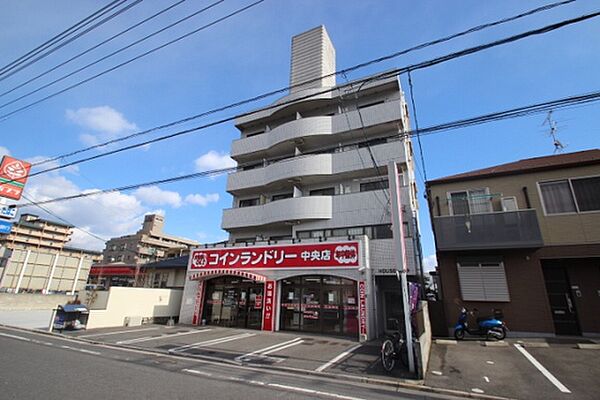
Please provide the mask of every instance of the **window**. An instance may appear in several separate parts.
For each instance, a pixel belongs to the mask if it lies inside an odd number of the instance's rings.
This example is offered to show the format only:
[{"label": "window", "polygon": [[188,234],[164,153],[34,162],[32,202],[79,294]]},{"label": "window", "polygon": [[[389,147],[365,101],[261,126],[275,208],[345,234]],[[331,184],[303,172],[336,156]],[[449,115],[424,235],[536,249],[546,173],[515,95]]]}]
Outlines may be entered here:
[{"label": "window", "polygon": [[386,179],[382,180],[380,180],[362,183],[360,185],[360,191],[363,192],[370,191],[387,189],[389,186],[389,181]]},{"label": "window", "polygon": [[392,228],[390,224],[385,224],[387,225],[377,225],[373,227],[373,235],[372,239],[388,239],[393,237],[393,235]]},{"label": "window", "polygon": [[501,260],[489,258],[483,259],[459,259],[457,266],[462,298],[466,301],[495,301],[506,302],[510,301],[504,266]]},{"label": "window", "polygon": [[383,104],[384,102],[384,100],[379,100],[381,101],[376,101],[364,104],[358,106],[358,109],[361,109],[377,105]]},{"label": "window", "polygon": [[279,194],[275,195],[272,196],[272,201],[282,200],[283,199],[291,198],[293,197],[293,193],[290,192],[290,193]]},{"label": "window", "polygon": [[311,190],[309,193],[310,196],[331,196],[335,195],[335,190],[332,186],[331,188],[326,188]]},{"label": "window", "polygon": [[492,212],[491,196],[488,189],[471,189],[463,191],[451,192],[449,194],[449,198],[450,208],[452,215],[458,215],[475,214],[488,213]]},{"label": "window", "polygon": [[167,273],[161,273],[155,272],[154,274],[152,286],[154,288],[166,288],[167,286],[169,274]]},{"label": "window", "polygon": [[575,178],[539,183],[541,195],[544,207],[547,214],[557,214],[596,211],[600,211],[600,177],[591,177],[587,178]]},{"label": "window", "polygon": [[253,132],[252,133],[248,133],[247,132],[246,137],[250,137],[258,135],[265,133],[265,131],[263,130],[259,131]]},{"label": "window", "polygon": [[239,201],[239,207],[249,207],[259,205],[259,198],[252,198],[250,199],[244,199]]},{"label": "window", "polygon": [[378,138],[367,141],[359,143],[357,147],[361,148],[378,145],[378,144],[382,144],[387,143],[387,139],[385,138]]}]

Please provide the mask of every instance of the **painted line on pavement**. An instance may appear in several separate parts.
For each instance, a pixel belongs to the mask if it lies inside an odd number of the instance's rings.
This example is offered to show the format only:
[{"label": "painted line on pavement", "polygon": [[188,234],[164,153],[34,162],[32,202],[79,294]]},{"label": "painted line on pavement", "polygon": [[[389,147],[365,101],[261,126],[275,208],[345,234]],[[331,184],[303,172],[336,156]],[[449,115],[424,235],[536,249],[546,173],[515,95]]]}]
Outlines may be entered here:
[{"label": "painted line on pavement", "polygon": [[207,372],[190,369],[182,369],[183,372],[191,373],[193,374],[205,376],[210,377],[214,374],[210,373],[207,373]]},{"label": "painted line on pavement", "polygon": [[98,352],[89,350],[78,348],[73,347],[65,345],[61,345],[60,347],[64,349],[66,349],[80,352],[88,354],[96,355],[100,355],[102,353]]},{"label": "painted line on pavement", "polygon": [[80,337],[84,338],[91,337],[104,336],[121,334],[128,333],[134,333],[138,332],[154,330],[158,330],[160,328],[146,328],[142,329],[134,329],[119,331],[103,333],[81,335],[73,336],[76,337]]},{"label": "painted line on pavement", "polygon": [[0,333],[0,337],[1,336],[7,337],[19,340],[31,342],[31,339],[28,338],[15,335],[8,334],[4,333]]},{"label": "painted line on pavement", "polygon": [[528,352],[519,344],[514,344],[518,351],[522,353],[543,375],[563,393],[571,393],[571,391],[565,386],[555,377],[540,363]]},{"label": "painted line on pavement", "polygon": [[168,350],[170,354],[171,353],[175,353],[199,347],[206,347],[218,344],[225,343],[230,341],[242,339],[254,336],[257,334],[245,333],[241,333],[243,334],[238,334],[224,337],[191,344],[173,348]]},{"label": "painted line on pavement", "polygon": [[116,342],[116,344],[130,344],[144,342],[153,340],[157,340],[161,339],[187,335],[206,332],[213,330],[209,328],[207,329],[202,329],[185,332],[170,334],[164,334],[159,336],[147,337],[138,338],[120,341]]},{"label": "painted line on pavement", "polygon": [[321,372],[330,367],[336,363],[347,357],[353,352],[357,349],[361,347],[361,344],[358,344],[343,352],[337,356],[326,363],[314,370],[317,372]]},{"label": "painted line on pavement", "polygon": [[236,361],[243,361],[253,357],[260,357],[283,349],[294,345],[302,343],[303,341],[301,337],[296,338],[285,342],[275,344],[262,349],[251,352],[235,358]]}]

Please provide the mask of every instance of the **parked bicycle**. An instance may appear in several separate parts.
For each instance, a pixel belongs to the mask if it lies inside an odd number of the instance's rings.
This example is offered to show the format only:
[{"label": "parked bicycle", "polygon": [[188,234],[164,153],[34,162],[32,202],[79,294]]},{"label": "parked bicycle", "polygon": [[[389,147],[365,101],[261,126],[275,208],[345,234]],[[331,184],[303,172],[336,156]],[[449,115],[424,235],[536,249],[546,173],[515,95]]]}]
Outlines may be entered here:
[{"label": "parked bicycle", "polygon": [[394,320],[396,325],[396,331],[385,339],[382,344],[381,351],[381,358],[383,367],[387,372],[391,372],[396,365],[397,361],[400,361],[404,366],[408,366],[408,347],[398,320]]}]

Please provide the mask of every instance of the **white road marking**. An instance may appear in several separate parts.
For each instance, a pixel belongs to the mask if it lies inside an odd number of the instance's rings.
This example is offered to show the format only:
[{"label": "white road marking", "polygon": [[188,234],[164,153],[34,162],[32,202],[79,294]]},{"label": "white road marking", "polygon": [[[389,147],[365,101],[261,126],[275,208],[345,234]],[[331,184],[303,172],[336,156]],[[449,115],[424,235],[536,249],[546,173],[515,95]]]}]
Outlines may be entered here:
[{"label": "white road marking", "polygon": [[134,329],[119,331],[104,333],[100,333],[84,335],[79,335],[75,337],[82,337],[80,338],[88,337],[105,336],[121,334],[128,333],[134,333],[138,332],[154,330],[158,330],[160,328],[146,328],[142,329],[138,329],[136,330]]},{"label": "white road marking", "polygon": [[[289,344],[293,344],[298,341],[303,342],[300,337],[284,342],[269,346],[265,348],[251,352],[235,358],[236,361],[243,361],[247,359],[251,358],[255,356],[262,356],[270,353],[266,352],[273,352],[278,351],[280,347],[285,346]],[[295,343],[298,344],[300,343]]]},{"label": "white road marking", "polygon": [[319,391],[299,387],[270,383],[266,386],[293,391],[303,393],[311,394],[338,399],[345,400],[363,400],[365,399],[350,396],[342,395],[335,393]]},{"label": "white road marking", "polygon": [[492,361],[486,361],[487,364],[493,365],[496,364]]},{"label": "white road marking", "polygon": [[321,372],[350,355],[350,354],[361,346],[362,345],[358,344],[343,352],[337,356],[326,363],[322,365],[315,370],[317,372]]},{"label": "white road marking", "polygon": [[471,390],[472,392],[481,394],[485,393],[482,389],[476,388],[472,388]]},{"label": "white road marking", "polygon": [[486,382],[489,383],[490,381],[490,379],[486,376],[483,377]]},{"label": "white road marking", "polygon": [[126,340],[116,342],[116,344],[130,344],[144,342],[153,340],[157,340],[161,339],[187,335],[206,332],[213,330],[209,328],[209,329],[194,330],[192,331],[178,333],[172,334],[164,334],[159,336],[138,338]]},{"label": "white road marking", "polygon": [[8,334],[4,333],[0,333],[0,337],[1,336],[7,337],[19,340],[31,342],[31,339],[28,338],[15,335]]},{"label": "white road marking", "polygon": [[205,347],[223,343],[235,340],[243,339],[249,337],[254,336],[257,334],[245,333],[234,335],[224,337],[191,344],[169,349],[169,353],[174,353],[198,347]]},{"label": "white road marking", "polygon": [[260,355],[266,355],[283,350],[290,347],[304,343],[303,339],[298,341],[294,342],[277,348],[264,352]]},{"label": "white road marking", "polygon": [[540,363],[528,352],[519,344],[514,344],[518,351],[522,353],[543,375],[563,393],[571,393],[571,391],[566,387],[555,377]]},{"label": "white road marking", "polygon": [[431,373],[438,376],[442,376],[444,374],[441,371],[433,370],[432,369]]},{"label": "white road marking", "polygon": [[207,372],[190,369],[184,369],[181,371],[194,374],[199,375],[210,377],[212,376],[212,374]]},{"label": "white road marking", "polygon": [[99,355],[102,353],[98,352],[89,350],[78,348],[73,347],[65,345],[61,345],[60,347],[64,349],[66,349],[80,352],[95,355]]}]

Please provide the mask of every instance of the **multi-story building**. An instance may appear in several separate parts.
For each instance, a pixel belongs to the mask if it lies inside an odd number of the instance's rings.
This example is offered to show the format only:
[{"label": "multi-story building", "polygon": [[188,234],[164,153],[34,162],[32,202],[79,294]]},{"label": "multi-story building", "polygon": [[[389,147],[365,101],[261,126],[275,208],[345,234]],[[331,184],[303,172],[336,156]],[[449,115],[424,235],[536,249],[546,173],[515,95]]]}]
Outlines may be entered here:
[{"label": "multi-story building", "polygon": [[600,222],[600,149],[527,159],[433,180],[427,183],[430,212],[434,228],[441,285],[448,328],[455,323],[461,305],[478,309],[484,314],[495,308],[502,310],[509,328],[520,333],[586,335],[600,333]]},{"label": "multi-story building", "polygon": [[171,256],[185,254],[191,246],[198,246],[198,242],[184,238],[168,235],[163,232],[164,220],[164,216],[152,214],[145,216],[142,227],[137,233],[120,237],[110,239],[106,244],[106,248],[103,252],[103,264],[119,262],[123,262],[127,264],[141,264],[162,259]]},{"label": "multi-story building", "polygon": [[17,222],[13,224],[10,233],[0,235],[0,244],[5,247],[12,249],[18,248],[25,249],[35,249],[60,250],[65,247],[70,238],[73,233],[73,226],[40,218],[39,216],[31,214],[22,214]]},{"label": "multi-story building", "polygon": [[[416,219],[417,202],[411,142],[405,133],[409,128],[408,112],[399,80],[395,77],[360,80],[337,85],[335,75],[335,50],[326,30],[321,26],[292,38],[290,93],[269,107],[238,117],[235,122],[241,137],[232,143],[231,156],[238,164],[238,170],[228,176],[227,190],[233,197],[232,207],[223,211],[222,228],[229,233],[229,242],[214,249],[198,249],[192,252],[180,321],[274,330],[298,330],[352,336],[373,337],[394,325],[390,320],[401,312],[402,306],[393,251],[388,163],[395,162],[399,170],[409,269],[414,275],[418,257],[413,250],[418,239]],[[271,257],[280,257],[274,264],[269,261]],[[197,300],[186,301],[186,296]]]}]

